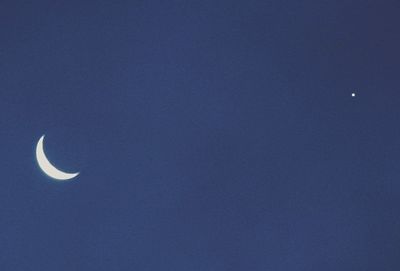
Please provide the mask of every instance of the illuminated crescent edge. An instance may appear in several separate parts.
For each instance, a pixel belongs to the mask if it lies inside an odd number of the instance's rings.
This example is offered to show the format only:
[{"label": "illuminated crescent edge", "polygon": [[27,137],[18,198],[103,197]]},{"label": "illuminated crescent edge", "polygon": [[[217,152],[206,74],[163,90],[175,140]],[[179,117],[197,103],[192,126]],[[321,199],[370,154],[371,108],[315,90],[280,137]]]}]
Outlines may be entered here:
[{"label": "illuminated crescent edge", "polygon": [[79,175],[79,172],[75,173],[67,173],[60,170],[53,166],[48,159],[45,154],[43,145],[45,136],[44,134],[39,140],[36,147],[36,158],[39,166],[44,173],[50,177],[57,180],[69,180]]}]

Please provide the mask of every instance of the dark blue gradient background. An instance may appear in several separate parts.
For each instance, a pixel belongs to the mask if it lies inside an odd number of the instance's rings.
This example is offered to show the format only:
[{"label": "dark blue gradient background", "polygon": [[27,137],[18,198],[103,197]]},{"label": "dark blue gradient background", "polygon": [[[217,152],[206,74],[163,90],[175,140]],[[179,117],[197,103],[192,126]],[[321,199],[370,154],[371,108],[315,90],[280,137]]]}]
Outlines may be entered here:
[{"label": "dark blue gradient background", "polygon": [[[0,168],[0,270],[90,270],[259,271],[400,270],[400,95],[399,91],[400,5],[398,1],[207,1],[3,1],[0,5]],[[54,164],[67,171],[81,170],[80,176],[71,182],[57,183],[48,178],[38,169],[34,155],[35,144],[42,134],[46,134],[46,152]]]}]

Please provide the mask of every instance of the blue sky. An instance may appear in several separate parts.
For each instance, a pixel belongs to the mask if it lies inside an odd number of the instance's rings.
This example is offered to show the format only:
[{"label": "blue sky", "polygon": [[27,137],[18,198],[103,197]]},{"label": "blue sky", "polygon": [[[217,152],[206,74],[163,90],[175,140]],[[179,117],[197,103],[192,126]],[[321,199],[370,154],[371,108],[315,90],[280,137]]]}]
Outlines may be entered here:
[{"label": "blue sky", "polygon": [[[205,1],[34,1],[1,1],[0,6],[0,151],[2,155],[0,197],[0,265],[3,270],[164,270],[396,270],[400,268],[399,256],[400,150],[398,71],[400,41],[398,30],[399,3],[394,1]],[[76,179],[63,183],[55,182],[41,172],[35,160],[35,144],[46,133],[46,154],[62,170],[82,172]]]}]

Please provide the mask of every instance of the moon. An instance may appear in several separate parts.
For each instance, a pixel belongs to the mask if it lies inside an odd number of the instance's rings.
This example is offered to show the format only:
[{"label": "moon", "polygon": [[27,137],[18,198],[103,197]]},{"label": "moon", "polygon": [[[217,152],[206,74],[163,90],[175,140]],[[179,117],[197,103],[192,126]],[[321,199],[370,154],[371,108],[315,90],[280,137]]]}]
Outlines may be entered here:
[{"label": "moon", "polygon": [[79,172],[74,173],[70,173],[64,172],[58,169],[50,163],[50,162],[46,156],[44,150],[44,145],[43,147],[45,135],[43,135],[39,140],[36,147],[36,158],[39,166],[44,173],[53,179],[61,181],[68,180],[72,179],[79,175]]}]

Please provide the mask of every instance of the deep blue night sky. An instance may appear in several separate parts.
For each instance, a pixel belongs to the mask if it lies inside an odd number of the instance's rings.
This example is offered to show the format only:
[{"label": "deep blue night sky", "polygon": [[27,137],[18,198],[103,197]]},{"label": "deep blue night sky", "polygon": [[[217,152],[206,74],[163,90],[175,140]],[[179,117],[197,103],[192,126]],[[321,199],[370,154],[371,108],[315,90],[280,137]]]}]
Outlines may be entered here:
[{"label": "deep blue night sky", "polygon": [[[0,131],[1,172],[0,197],[0,269],[5,271],[90,270],[258,271],[327,270],[400,270],[400,95],[399,91],[400,5],[398,1],[256,1],[181,1],[4,1],[0,3]],[[46,133],[45,149],[52,162],[63,170],[82,172],[75,180],[61,183],[51,180],[37,166],[34,153],[36,141]]]}]

